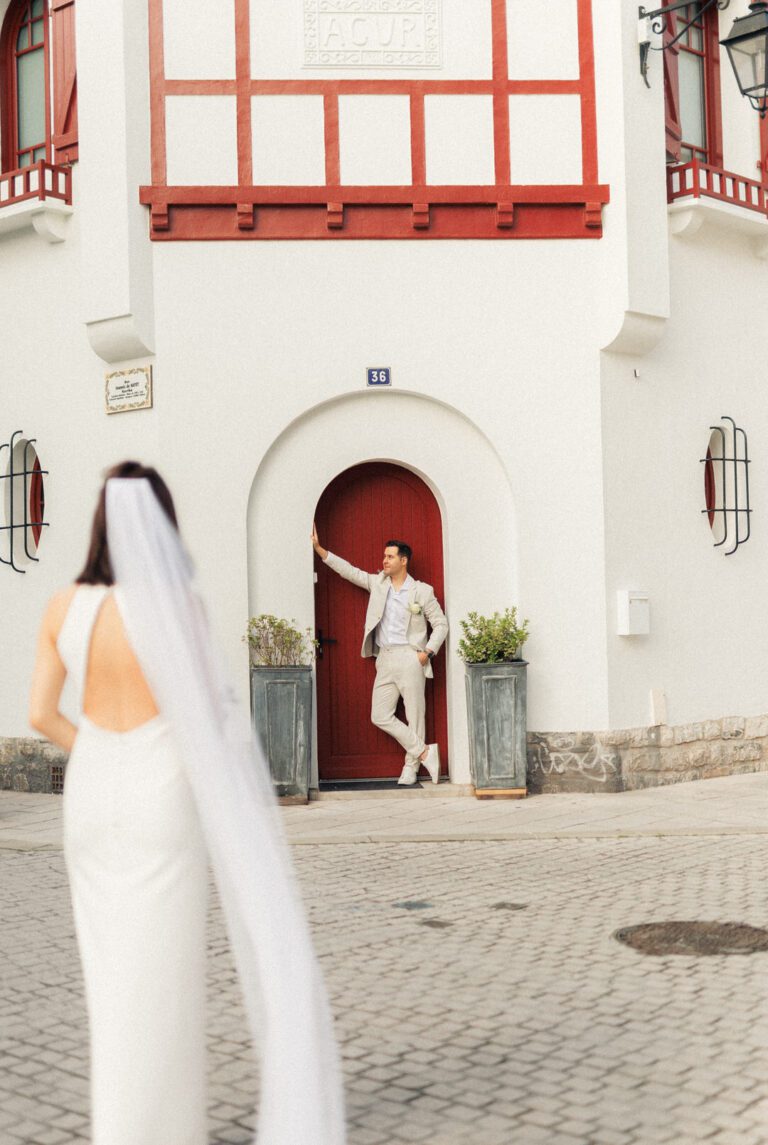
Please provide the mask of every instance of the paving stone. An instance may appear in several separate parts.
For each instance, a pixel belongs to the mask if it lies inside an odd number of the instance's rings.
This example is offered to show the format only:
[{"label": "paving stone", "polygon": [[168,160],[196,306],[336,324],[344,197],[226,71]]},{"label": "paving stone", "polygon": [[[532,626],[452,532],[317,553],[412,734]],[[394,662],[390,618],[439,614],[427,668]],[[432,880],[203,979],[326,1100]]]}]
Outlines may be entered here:
[{"label": "paving stone", "polygon": [[[768,836],[726,835],[403,843],[304,845],[293,850],[333,1002],[346,1073],[350,1145],[698,1145],[766,1145],[768,1109],[766,956],[653,959],[622,947],[610,937],[617,927],[666,918],[738,921],[765,926],[764,883]],[[88,1145],[88,1048],[82,987],[61,854],[0,850],[0,1142],[4,1145]],[[218,902],[213,896],[209,922],[210,1145],[249,1145],[257,1087],[252,1056]],[[453,922],[446,930],[429,929],[393,903],[419,899],[433,903],[429,916]],[[529,903],[524,913],[493,910],[501,900]]]}]

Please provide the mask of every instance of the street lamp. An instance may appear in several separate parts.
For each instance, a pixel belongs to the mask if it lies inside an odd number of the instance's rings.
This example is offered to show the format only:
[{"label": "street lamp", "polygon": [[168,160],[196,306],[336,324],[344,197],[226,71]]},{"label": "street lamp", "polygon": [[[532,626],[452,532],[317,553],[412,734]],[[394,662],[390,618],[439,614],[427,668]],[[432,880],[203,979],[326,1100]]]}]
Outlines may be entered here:
[{"label": "street lamp", "polygon": [[768,109],[768,0],[751,0],[749,14],[735,19],[729,35],[719,42],[727,48],[741,94],[748,98],[752,106],[764,118]]}]

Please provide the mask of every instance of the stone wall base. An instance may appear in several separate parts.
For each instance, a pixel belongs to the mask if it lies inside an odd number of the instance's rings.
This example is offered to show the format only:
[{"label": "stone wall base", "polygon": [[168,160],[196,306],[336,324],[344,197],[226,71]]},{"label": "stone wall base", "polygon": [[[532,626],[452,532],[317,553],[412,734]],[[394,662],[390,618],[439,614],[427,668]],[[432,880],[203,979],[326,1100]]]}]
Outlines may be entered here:
[{"label": "stone wall base", "polygon": [[573,792],[615,792],[730,775],[768,771],[768,715],[746,718],[732,717],[679,726],[659,726],[596,732],[554,733],[528,732],[528,785],[530,793]]},{"label": "stone wall base", "polygon": [[0,737],[0,790],[41,793],[59,793],[63,790],[64,772],[68,755],[49,742],[32,737],[14,738]]},{"label": "stone wall base", "polygon": [[[531,794],[563,792],[617,792],[730,775],[768,771],[768,715],[747,718],[731,717],[687,725],[650,727],[594,732],[553,733],[529,732],[527,737],[528,789]],[[43,793],[62,792],[67,755],[47,741],[32,737],[14,738],[0,737],[0,790]]]}]

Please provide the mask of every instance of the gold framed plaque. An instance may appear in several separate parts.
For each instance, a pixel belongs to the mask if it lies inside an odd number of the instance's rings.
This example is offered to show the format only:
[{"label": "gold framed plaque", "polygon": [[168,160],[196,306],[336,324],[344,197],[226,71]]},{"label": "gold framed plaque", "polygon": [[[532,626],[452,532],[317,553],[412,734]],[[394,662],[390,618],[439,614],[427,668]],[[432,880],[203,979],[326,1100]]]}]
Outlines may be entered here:
[{"label": "gold framed plaque", "polygon": [[153,388],[152,365],[112,372],[105,375],[105,408],[107,414],[111,414],[149,408],[153,407]]}]

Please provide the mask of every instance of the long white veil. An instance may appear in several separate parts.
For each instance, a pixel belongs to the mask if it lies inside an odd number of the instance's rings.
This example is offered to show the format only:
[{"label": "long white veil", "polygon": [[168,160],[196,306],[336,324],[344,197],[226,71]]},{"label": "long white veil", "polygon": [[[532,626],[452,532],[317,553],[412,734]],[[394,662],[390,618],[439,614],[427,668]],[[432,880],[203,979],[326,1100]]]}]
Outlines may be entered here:
[{"label": "long white veil", "polygon": [[344,1145],[344,1107],[337,1047],[325,985],[314,953],[309,930],[275,804],[266,762],[257,741],[245,742],[232,713],[233,698],[211,640],[205,616],[192,583],[191,564],[181,542],[146,479],[114,478],[107,482],[106,501],[109,550],[128,635],[162,714],[170,721],[193,791],[224,909],[254,1040],[260,1051],[261,1089],[256,1138],[258,1145]]}]

